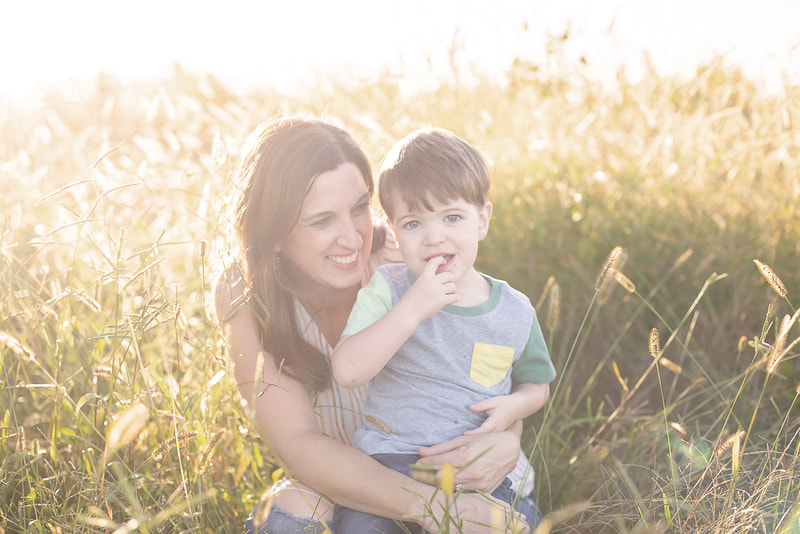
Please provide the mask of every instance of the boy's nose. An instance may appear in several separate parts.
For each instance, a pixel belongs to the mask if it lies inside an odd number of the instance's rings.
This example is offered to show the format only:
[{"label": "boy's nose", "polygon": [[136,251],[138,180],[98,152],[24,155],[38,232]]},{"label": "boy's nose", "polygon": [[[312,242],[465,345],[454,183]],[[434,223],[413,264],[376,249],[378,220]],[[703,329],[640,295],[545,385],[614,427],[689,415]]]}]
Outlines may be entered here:
[{"label": "boy's nose", "polygon": [[425,235],[426,243],[431,244],[437,244],[441,243],[444,239],[444,233],[441,228],[438,227],[438,225],[431,225],[427,227],[427,231]]}]

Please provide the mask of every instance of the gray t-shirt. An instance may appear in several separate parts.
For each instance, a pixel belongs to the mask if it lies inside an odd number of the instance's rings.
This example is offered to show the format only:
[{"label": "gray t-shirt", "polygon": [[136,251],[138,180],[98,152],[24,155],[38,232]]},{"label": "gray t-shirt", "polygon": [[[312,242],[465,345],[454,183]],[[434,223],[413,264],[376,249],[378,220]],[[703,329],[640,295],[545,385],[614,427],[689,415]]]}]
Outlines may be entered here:
[{"label": "gray t-shirt", "polygon": [[[553,380],[556,374],[532,305],[527,297],[504,282],[483,275],[493,286],[489,300],[476,307],[447,306],[432,317],[420,323],[416,330],[380,372],[370,381],[363,410],[366,422],[356,433],[354,445],[368,454],[385,453],[416,454],[419,447],[432,445],[451,439],[479,426],[485,418],[484,412],[472,412],[468,407],[479,400],[510,393],[512,382],[547,383]],[[378,268],[367,286],[361,289],[343,335],[351,335],[374,323],[402,298],[416,278],[404,264],[389,264]]]}]

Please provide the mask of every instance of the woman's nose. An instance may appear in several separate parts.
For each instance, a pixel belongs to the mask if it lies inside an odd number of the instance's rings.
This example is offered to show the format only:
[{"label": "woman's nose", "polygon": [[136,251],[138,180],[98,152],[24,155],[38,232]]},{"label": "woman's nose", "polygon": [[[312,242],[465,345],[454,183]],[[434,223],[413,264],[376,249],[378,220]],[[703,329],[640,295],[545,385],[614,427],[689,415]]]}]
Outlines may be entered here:
[{"label": "woman's nose", "polygon": [[340,244],[349,248],[358,249],[363,245],[363,237],[359,231],[355,221],[347,220],[342,225],[339,238]]}]

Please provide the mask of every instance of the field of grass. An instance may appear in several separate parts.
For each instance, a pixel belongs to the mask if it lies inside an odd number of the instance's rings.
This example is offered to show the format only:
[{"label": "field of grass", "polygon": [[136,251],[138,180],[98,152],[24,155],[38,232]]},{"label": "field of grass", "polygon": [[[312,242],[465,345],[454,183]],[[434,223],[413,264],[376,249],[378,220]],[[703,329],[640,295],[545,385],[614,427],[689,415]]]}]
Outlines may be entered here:
[{"label": "field of grass", "polygon": [[574,68],[542,69],[518,60],[504,82],[449,83],[427,93],[403,94],[396,74],[344,84],[330,79],[293,96],[265,91],[235,95],[213,77],[180,71],[160,80],[125,85],[105,75],[70,97],[53,90],[38,107],[3,105],[0,118],[0,532],[237,532],[277,466],[242,411],[228,365],[225,339],[211,315],[208,288],[218,261],[228,252],[224,199],[239,140],[257,124],[281,112],[326,115],[351,130],[377,167],[384,152],[401,136],[424,123],[452,129],[482,149],[493,162],[495,218],[480,255],[480,268],[527,292],[536,304],[559,376],[548,407],[529,422],[524,440],[536,467],[539,503],[548,517],[542,532],[800,532],[800,436],[797,304],[800,292],[800,87],[786,87],[783,96],[769,95],[719,61],[706,66],[691,80],[663,79],[653,74],[606,92]]}]

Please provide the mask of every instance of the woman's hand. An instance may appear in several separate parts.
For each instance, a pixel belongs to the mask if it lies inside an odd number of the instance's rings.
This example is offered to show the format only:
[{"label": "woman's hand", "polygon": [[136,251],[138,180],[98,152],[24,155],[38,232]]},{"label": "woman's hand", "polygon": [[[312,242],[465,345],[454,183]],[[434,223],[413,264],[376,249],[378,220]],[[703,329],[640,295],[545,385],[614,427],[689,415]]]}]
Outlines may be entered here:
[{"label": "woman's hand", "polygon": [[[465,489],[482,491],[489,494],[498,487],[515,466],[520,454],[520,435],[512,430],[503,432],[464,435],[434,446],[421,448],[417,451],[422,457],[418,463],[431,466],[438,466],[449,461],[456,470],[455,482],[463,485]],[[459,471],[463,466],[470,465]]]},{"label": "woman's hand", "polygon": [[[526,520],[525,516],[513,510],[510,505],[489,496],[473,493],[462,493],[454,497],[456,502],[452,505],[450,515],[453,522],[462,528],[458,531],[467,534],[483,534],[490,531],[519,534],[530,534],[530,528]],[[428,516],[421,524],[424,529],[429,532],[436,532],[440,530],[439,526]],[[443,510],[446,505],[443,501],[432,504],[433,510],[440,522],[442,521]]]}]

